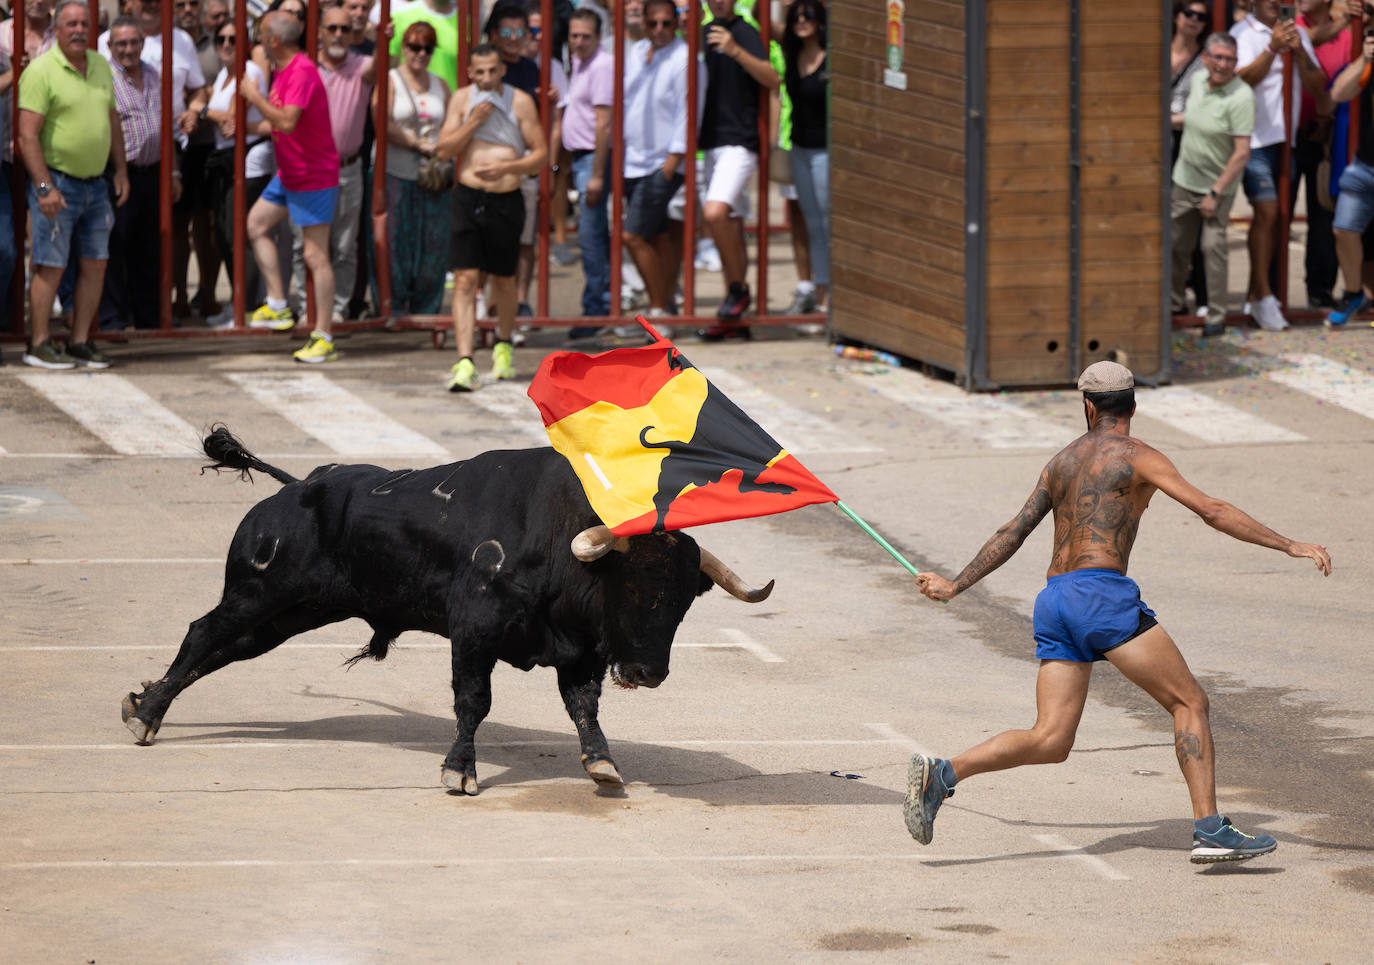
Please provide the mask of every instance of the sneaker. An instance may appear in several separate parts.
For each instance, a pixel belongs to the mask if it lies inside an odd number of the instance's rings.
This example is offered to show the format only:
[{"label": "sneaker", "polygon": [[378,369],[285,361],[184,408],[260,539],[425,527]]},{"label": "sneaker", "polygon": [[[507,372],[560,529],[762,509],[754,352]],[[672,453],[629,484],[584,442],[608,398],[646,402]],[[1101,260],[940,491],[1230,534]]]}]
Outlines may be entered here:
[{"label": "sneaker", "polygon": [[288,306],[279,311],[273,310],[264,303],[253,312],[249,319],[249,326],[253,328],[266,329],[274,331],[287,331],[294,327],[295,321]]},{"label": "sneaker", "polygon": [[111,360],[101,352],[93,342],[89,341],[83,344],[69,344],[67,348],[67,355],[75,360],[79,365],[94,369],[105,369],[111,366]]},{"label": "sneaker", "polygon": [[751,303],[751,297],[748,285],[740,283],[732,283],[726,296],[718,308],[716,315],[723,320],[739,320],[748,309]]},{"label": "sneaker", "polygon": [[513,355],[512,346],[510,342],[497,341],[493,347],[493,364],[491,374],[494,380],[510,380],[515,378],[515,369],[513,363]]},{"label": "sneaker", "polygon": [[933,840],[933,821],[943,801],[954,794],[955,779],[952,766],[948,760],[917,754],[910,759],[908,770],[908,788],[903,810],[906,825],[912,837],[920,843],[927,845]]},{"label": "sneaker", "polygon": [[296,361],[304,363],[321,363],[336,360],[338,355],[333,342],[325,338],[319,332],[312,332],[310,339],[304,347],[293,353],[293,357]]},{"label": "sneaker", "polygon": [[475,365],[471,358],[463,358],[457,363],[453,365],[451,370],[452,374],[448,387],[449,392],[457,392],[474,391],[479,388],[480,384]]},{"label": "sneaker", "polygon": [[[1244,860],[1273,852],[1277,847],[1277,839],[1268,835],[1251,836],[1241,832],[1232,825],[1229,818],[1222,816],[1215,816],[1195,822],[1190,862],[1197,864]],[[1209,832],[1202,829],[1203,824],[1215,823],[1218,819],[1220,823],[1218,830]]]},{"label": "sneaker", "polygon": [[1329,327],[1341,327],[1368,305],[1370,299],[1361,291],[1354,293],[1345,293],[1335,307],[1325,318],[1324,324]]},{"label": "sneaker", "polygon": [[700,340],[706,342],[716,342],[739,339],[748,340],[753,337],[749,326],[740,325],[736,322],[722,322],[721,324],[697,330],[697,335]]},{"label": "sneaker", "polygon": [[821,337],[826,335],[826,325],[822,323],[803,323],[792,326],[793,330],[801,337]]},{"label": "sneaker", "polygon": [[722,271],[722,264],[719,252],[713,242],[708,239],[703,239],[698,242],[694,260],[694,266],[697,270],[717,272]]},{"label": "sneaker", "polygon": [[516,317],[533,317],[534,313],[531,305],[527,302],[518,302]]},{"label": "sneaker", "polygon": [[1321,292],[1309,292],[1308,297],[1308,303],[1310,308],[1315,309],[1328,309],[1337,307],[1338,303],[1332,292]]},{"label": "sneaker", "polygon": [[553,245],[551,253],[554,261],[561,266],[570,266],[576,263],[579,259],[577,254],[572,249],[570,245],[565,242]]},{"label": "sneaker", "polygon": [[50,338],[36,346],[29,347],[22,356],[23,363],[35,367],[56,370],[68,370],[76,367],[76,361],[67,353],[61,349]]},{"label": "sneaker", "polygon": [[1267,331],[1277,332],[1286,329],[1289,323],[1283,315],[1277,298],[1272,295],[1262,297],[1255,309],[1253,316],[1259,327]]},{"label": "sneaker", "polygon": [[817,310],[817,306],[814,292],[805,292],[798,290],[794,294],[791,302],[783,314],[788,315],[804,315],[813,313]]},{"label": "sneaker", "polygon": [[225,329],[233,327],[235,323],[235,318],[232,303],[225,307],[218,313],[210,316],[205,319],[205,323],[208,328],[215,329]]}]

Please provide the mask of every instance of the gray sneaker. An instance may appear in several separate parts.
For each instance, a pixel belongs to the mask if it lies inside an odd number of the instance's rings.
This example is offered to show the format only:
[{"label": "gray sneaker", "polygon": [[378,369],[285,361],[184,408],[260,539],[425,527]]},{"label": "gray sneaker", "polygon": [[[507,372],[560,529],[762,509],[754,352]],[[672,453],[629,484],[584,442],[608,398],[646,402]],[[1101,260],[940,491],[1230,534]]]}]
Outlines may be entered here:
[{"label": "gray sneaker", "polygon": [[56,346],[50,337],[39,345],[28,348],[22,356],[22,360],[25,364],[36,367],[54,370],[63,370],[75,368],[76,362],[74,358]]},{"label": "gray sneaker", "polygon": [[562,266],[569,266],[575,264],[579,259],[579,255],[573,251],[570,245],[566,243],[561,243],[553,245],[551,253],[553,258],[556,263]]},{"label": "gray sneaker", "polygon": [[70,344],[67,349],[67,354],[79,365],[94,369],[102,369],[109,368],[112,364],[109,358],[100,351],[94,342],[89,341],[83,344]]},{"label": "gray sneaker", "polygon": [[817,305],[814,292],[808,292],[796,291],[790,304],[783,314],[788,315],[804,315],[816,312]]},{"label": "gray sneaker", "polygon": [[913,838],[923,845],[929,845],[933,838],[933,823],[938,810],[946,798],[953,795],[956,779],[952,766],[948,760],[917,754],[910,759],[908,770],[908,787],[903,809],[906,826]]}]

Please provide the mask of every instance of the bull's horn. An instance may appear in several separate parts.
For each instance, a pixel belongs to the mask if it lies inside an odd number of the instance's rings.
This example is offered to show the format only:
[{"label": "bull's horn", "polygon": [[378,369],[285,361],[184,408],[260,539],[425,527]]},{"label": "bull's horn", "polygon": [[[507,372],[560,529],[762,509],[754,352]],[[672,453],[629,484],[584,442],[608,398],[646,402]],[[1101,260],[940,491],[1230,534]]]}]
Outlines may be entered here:
[{"label": "bull's horn", "polygon": [[626,538],[614,536],[610,528],[604,525],[597,525],[581,531],[571,542],[571,551],[577,559],[584,562],[593,562],[612,550],[624,551],[627,544]]},{"label": "bull's horn", "polygon": [[770,580],[768,584],[760,588],[751,588],[709,551],[702,547],[700,551],[700,569],[712,578],[714,582],[739,600],[750,603],[762,602],[770,596],[775,581]]}]

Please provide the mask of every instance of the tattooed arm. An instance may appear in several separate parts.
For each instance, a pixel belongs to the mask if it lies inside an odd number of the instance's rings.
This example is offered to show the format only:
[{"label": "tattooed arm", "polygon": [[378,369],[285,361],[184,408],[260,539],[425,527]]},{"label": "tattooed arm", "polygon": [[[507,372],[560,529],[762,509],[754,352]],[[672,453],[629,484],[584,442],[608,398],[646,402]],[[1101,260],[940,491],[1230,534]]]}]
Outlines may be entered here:
[{"label": "tattooed arm", "polygon": [[987,541],[974,558],[952,582],[932,572],[919,573],[915,579],[920,591],[929,598],[944,601],[971,587],[983,577],[997,568],[1014,554],[1052,507],[1047,467],[1042,473],[1034,491],[1016,516],[1005,524]]}]

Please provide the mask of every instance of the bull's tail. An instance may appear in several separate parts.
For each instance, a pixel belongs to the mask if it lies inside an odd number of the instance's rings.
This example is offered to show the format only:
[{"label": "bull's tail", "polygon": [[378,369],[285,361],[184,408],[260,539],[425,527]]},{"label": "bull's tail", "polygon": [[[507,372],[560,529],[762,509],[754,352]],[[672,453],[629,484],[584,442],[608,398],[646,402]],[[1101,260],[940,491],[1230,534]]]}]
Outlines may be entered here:
[{"label": "bull's tail", "polygon": [[368,644],[360,650],[357,654],[345,661],[345,667],[350,669],[363,659],[371,659],[375,661],[381,661],[387,656],[389,649],[395,642],[396,635],[395,631],[373,625],[373,635]]},{"label": "bull's tail", "polygon": [[258,459],[222,424],[215,424],[203,442],[203,451],[214,462],[202,468],[202,472],[211,468],[218,472],[225,469],[238,471],[242,479],[251,481],[250,470],[264,472],[285,485],[299,481],[287,473]]}]

